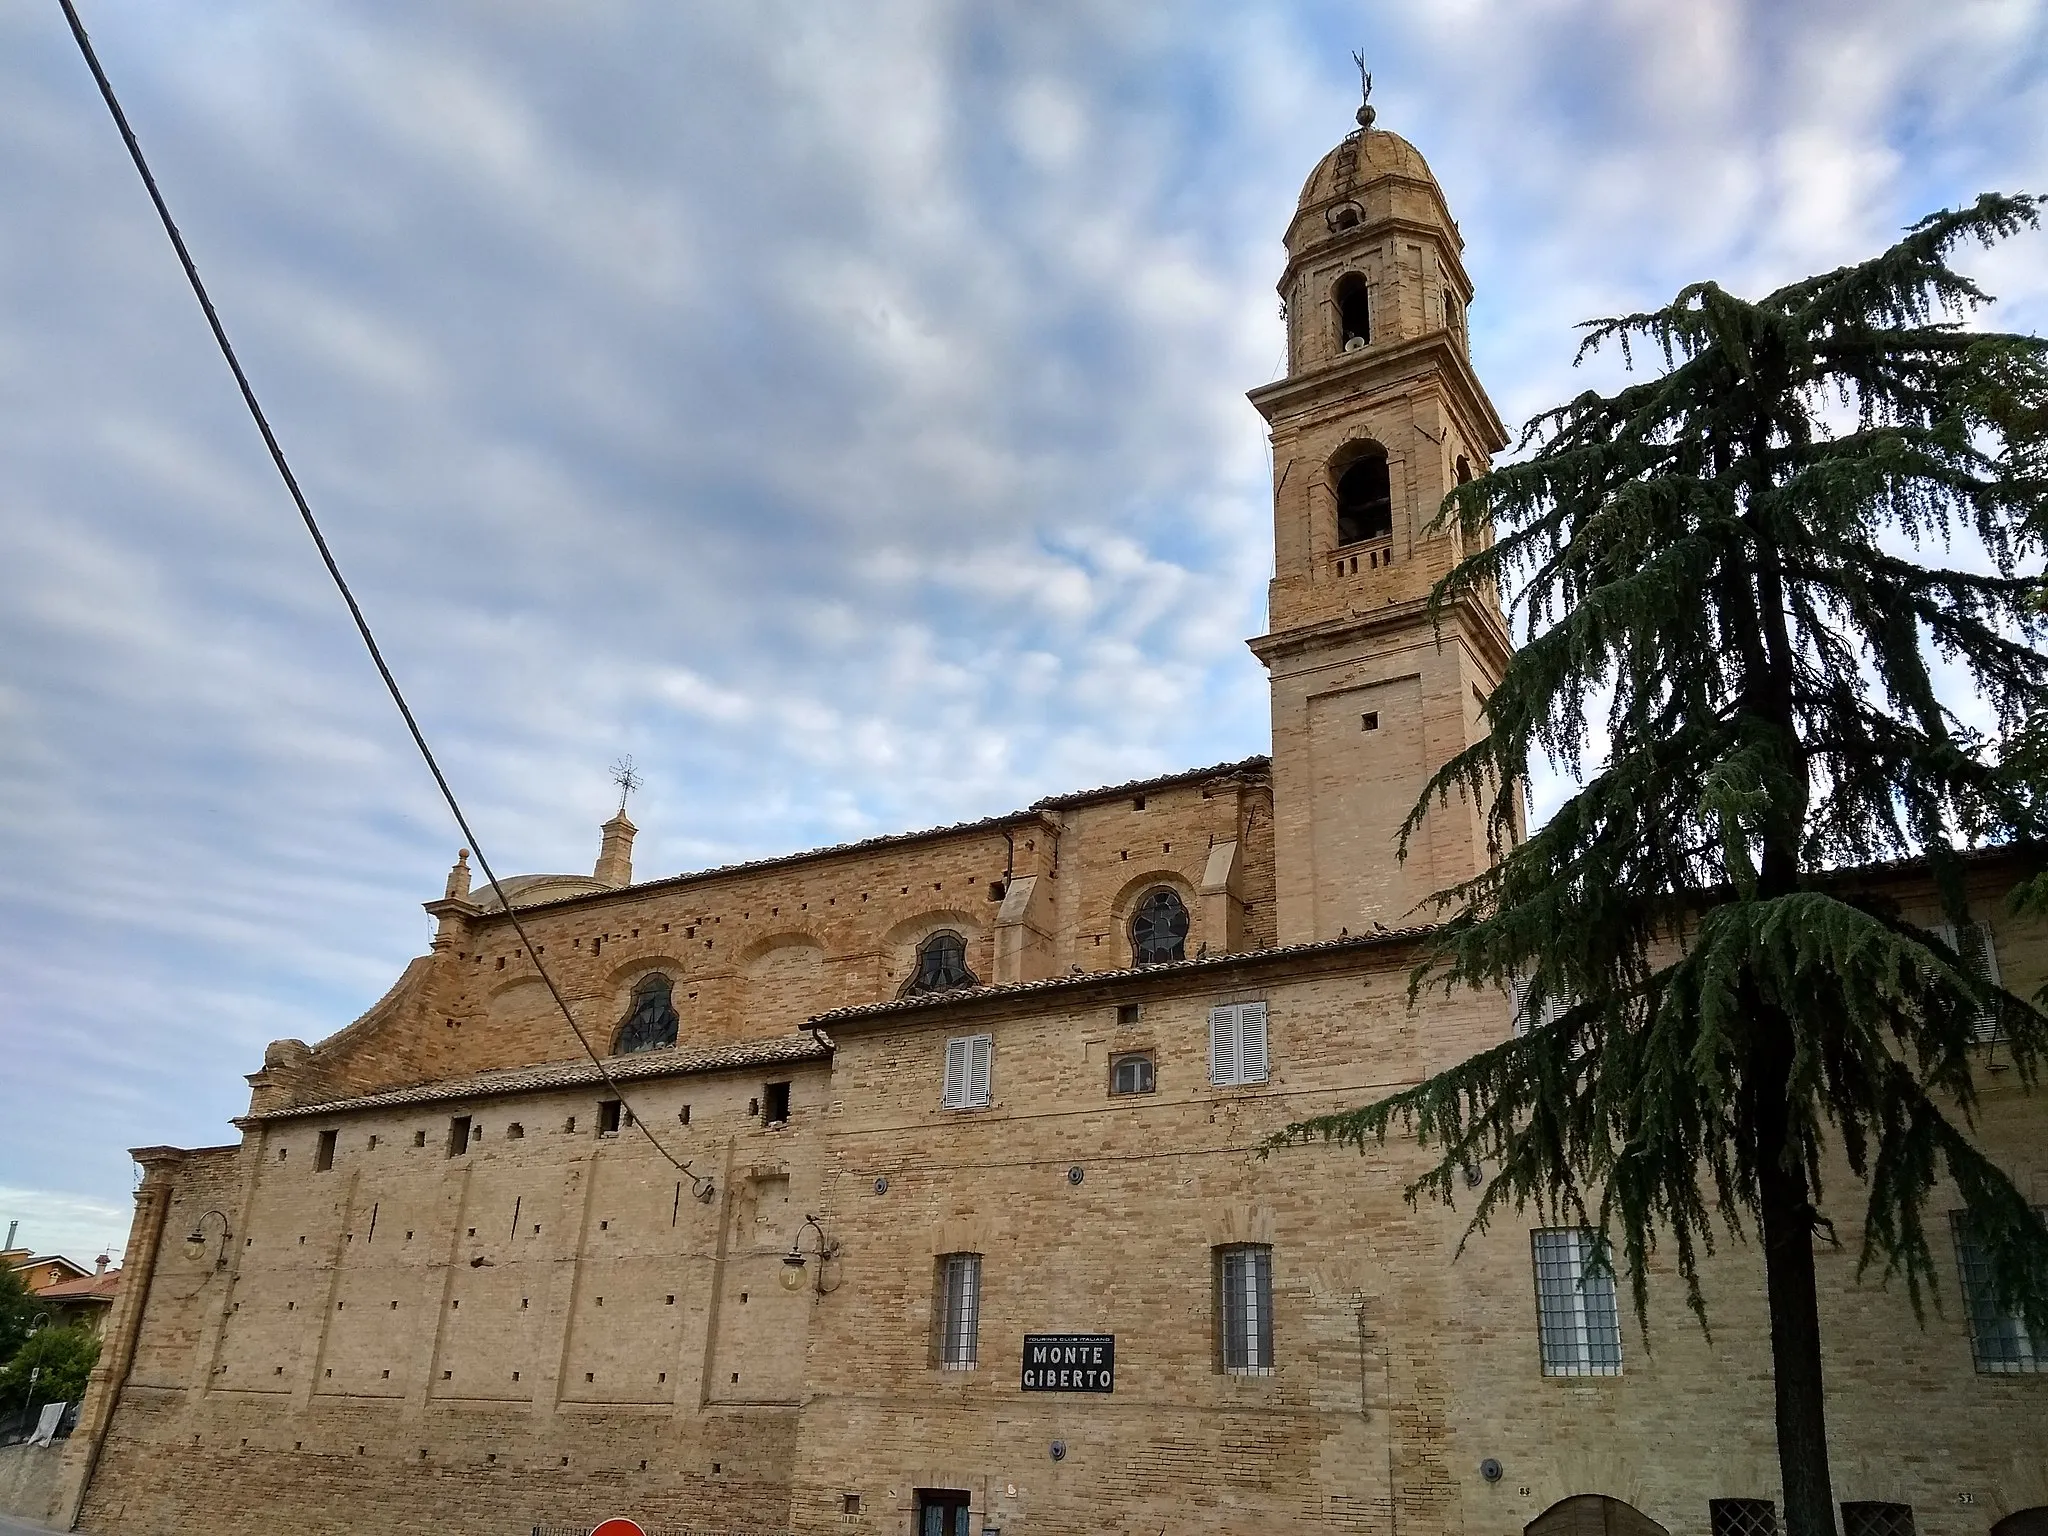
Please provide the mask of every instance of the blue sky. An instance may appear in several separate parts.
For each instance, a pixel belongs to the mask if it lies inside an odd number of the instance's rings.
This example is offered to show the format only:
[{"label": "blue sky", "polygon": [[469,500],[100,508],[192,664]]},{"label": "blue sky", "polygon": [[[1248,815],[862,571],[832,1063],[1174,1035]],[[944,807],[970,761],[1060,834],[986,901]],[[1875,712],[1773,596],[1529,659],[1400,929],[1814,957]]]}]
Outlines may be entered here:
[{"label": "blue sky", "polygon": [[[1351,123],[1353,46],[1371,53],[1382,120],[1430,159],[1466,234],[1476,365],[1510,421],[1575,392],[1573,323],[1654,303],[1707,274],[1750,292],[1871,252],[1914,215],[1990,188],[2048,190],[2048,8],[2037,0],[1840,3],[1430,0],[1416,4],[716,3],[166,5],[84,0],[83,13],[299,474],[501,872],[588,869],[620,753],[640,764],[638,870],[650,875],[995,812],[1053,792],[1245,755],[1268,744],[1263,674],[1241,642],[1261,630],[1271,534],[1263,437],[1243,394],[1277,372],[1279,239],[1303,178]],[[225,1142],[267,1040],[328,1035],[374,1001],[429,936],[424,913],[458,844],[263,454],[52,1],[0,0],[0,870],[0,1210],[34,1246],[89,1254],[126,1230],[129,1145]],[[2048,330],[2048,247],[2035,235],[1974,262],[2011,329]]]}]

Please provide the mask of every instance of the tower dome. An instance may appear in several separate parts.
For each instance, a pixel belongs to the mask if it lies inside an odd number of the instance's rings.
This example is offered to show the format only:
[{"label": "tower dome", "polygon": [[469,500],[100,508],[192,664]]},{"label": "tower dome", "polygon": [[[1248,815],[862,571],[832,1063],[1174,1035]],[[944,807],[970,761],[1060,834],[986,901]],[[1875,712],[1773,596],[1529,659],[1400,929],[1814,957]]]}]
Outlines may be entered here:
[{"label": "tower dome", "polygon": [[1364,185],[1384,179],[1397,178],[1421,182],[1435,189],[1437,183],[1424,158],[1412,144],[1397,134],[1375,129],[1361,129],[1348,135],[1318,162],[1303,188],[1297,207],[1304,211],[1354,196]]}]

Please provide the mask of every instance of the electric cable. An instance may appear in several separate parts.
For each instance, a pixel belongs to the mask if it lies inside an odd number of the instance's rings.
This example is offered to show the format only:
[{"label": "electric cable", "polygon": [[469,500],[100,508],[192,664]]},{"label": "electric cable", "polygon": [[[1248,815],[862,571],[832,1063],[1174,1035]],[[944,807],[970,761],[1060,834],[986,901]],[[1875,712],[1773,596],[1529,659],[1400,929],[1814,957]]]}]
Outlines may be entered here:
[{"label": "electric cable", "polygon": [[256,396],[110,82],[83,27],[72,0],[58,0],[71,31],[112,116],[250,414],[329,575],[347,607],[359,635],[429,772],[527,954],[578,1042],[650,1144],[668,1162],[692,1180],[694,1191],[710,1184],[667,1150],[626,1098],[625,1093],[583,1031],[505,892],[383,655],[366,618],[342,572]]}]

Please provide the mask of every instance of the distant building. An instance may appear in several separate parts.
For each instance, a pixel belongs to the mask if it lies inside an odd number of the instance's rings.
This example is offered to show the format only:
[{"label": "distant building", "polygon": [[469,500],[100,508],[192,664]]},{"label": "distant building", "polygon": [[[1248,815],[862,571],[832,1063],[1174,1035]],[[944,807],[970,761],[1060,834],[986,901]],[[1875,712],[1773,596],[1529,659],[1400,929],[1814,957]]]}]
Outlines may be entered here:
[{"label": "distant building", "polygon": [[[1509,630],[1490,598],[1429,613],[1426,596],[1464,550],[1429,524],[1442,497],[1506,442],[1466,352],[1470,281],[1443,191],[1411,144],[1361,129],[1315,167],[1285,236],[1289,372],[1251,397],[1272,428],[1275,552],[1268,633],[1251,642],[1272,678],[1272,754],[1069,795],[968,824],[633,884],[625,814],[608,823],[594,874],[507,881],[534,952],[460,859],[438,901],[433,943],[365,1015],[318,1044],[272,1043],[229,1147],[145,1147],[124,1287],[69,1459],[73,1507],[99,1536],[375,1530],[501,1536],[631,1514],[652,1526],[869,1536],[1329,1532],[1390,1536],[1772,1536],[1779,1494],[1759,1253],[1732,1241],[1705,1265],[1714,1336],[1701,1337],[1660,1255],[1654,1355],[1576,1227],[1502,1215],[1454,1261],[1467,1215],[1402,1198],[1424,1155],[1400,1140],[1366,1157],[1316,1147],[1260,1160],[1261,1139],[1297,1118],[1369,1100],[1506,1040],[1522,1022],[1507,996],[1407,997],[1422,897],[1484,867],[1485,838],[1471,805],[1434,807],[1398,860],[1397,834],[1432,771],[1486,731],[1481,709],[1510,655]],[[2011,1536],[2048,1520],[2048,1354],[1992,1305],[1968,1233],[1939,1226],[1945,1309],[1920,1328],[1903,1293],[1856,1276],[1862,1201],[1842,1170],[1827,1184],[1840,1245],[1820,1258],[1834,1472],[1849,1536]],[[1975,1134],[2048,1201],[2048,1120],[1988,1039]],[[2048,933],[1999,903],[2022,870],[1992,856],[1972,867],[1973,952],[2029,990],[2048,968]],[[1918,921],[1940,910],[1925,872],[1908,865],[1858,877]],[[533,963],[541,954],[611,1074],[586,1059]]]},{"label": "distant building", "polygon": [[110,1255],[101,1254],[91,1269],[61,1255],[35,1255],[25,1249],[0,1253],[0,1261],[19,1274],[49,1320],[41,1325],[58,1327],[82,1325],[97,1334],[102,1331],[119,1288],[120,1269],[110,1267]]}]

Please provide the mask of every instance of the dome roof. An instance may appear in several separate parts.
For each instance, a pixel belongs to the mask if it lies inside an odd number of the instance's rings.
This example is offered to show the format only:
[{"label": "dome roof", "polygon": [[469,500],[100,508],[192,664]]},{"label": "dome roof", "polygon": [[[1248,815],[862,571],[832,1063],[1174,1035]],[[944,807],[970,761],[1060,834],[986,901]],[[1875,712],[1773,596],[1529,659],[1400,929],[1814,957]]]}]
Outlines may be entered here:
[{"label": "dome roof", "polygon": [[1302,190],[1298,207],[1304,209],[1351,195],[1369,182],[1388,177],[1401,177],[1436,184],[1428,165],[1413,145],[1399,135],[1375,129],[1364,129],[1348,135],[1318,163]]},{"label": "dome roof", "polygon": [[[512,906],[521,908],[595,891],[608,891],[618,888],[591,877],[571,874],[541,874],[505,877],[500,883]],[[489,886],[484,886],[471,899],[478,908],[486,912],[501,910],[496,894]]]}]

